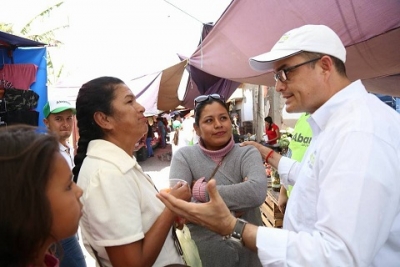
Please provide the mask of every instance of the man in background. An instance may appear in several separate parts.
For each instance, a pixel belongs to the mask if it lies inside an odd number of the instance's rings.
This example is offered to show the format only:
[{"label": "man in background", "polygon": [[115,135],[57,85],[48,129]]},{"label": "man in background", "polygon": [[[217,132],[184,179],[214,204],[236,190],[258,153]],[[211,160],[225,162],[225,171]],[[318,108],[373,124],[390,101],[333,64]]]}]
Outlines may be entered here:
[{"label": "man in background", "polygon": [[154,136],[153,127],[150,125],[148,119],[147,122],[148,130],[147,132],[145,140],[146,140],[147,157],[150,158],[150,157],[154,157],[154,152],[152,146],[152,142],[154,138]]},{"label": "man in background", "polygon": [[157,119],[157,129],[159,136],[160,144],[160,148],[165,148],[166,146],[166,132],[167,134],[165,123],[164,125],[163,118],[160,116],[158,116]]},{"label": "man in background", "polygon": [[[73,148],[68,141],[71,135],[73,127],[73,117],[76,111],[69,101],[61,100],[47,102],[43,109],[44,117],[43,121],[49,131],[55,134],[59,137],[59,146],[60,152],[67,162],[72,171],[74,164],[74,152]],[[60,261],[60,267],[85,267],[86,264],[84,255],[78,241],[77,234],[66,239],[60,241],[62,248],[62,252],[57,249],[56,254]]]},{"label": "man in background", "polygon": [[[301,161],[312,139],[312,130],[307,120],[310,116],[310,114],[304,113],[298,119],[294,128],[293,135],[290,142],[286,156],[299,162]],[[286,188],[282,185],[280,189],[280,194],[278,200],[278,206],[280,210],[283,214],[285,213],[286,205],[288,201],[292,187],[292,185],[288,185],[288,188]]]},{"label": "man in background", "polygon": [[198,141],[199,138],[196,133],[193,126],[195,121],[194,116],[194,110],[190,110],[190,112],[186,115],[184,120],[181,125],[181,137],[184,138],[186,147],[187,146],[190,146],[195,144],[199,142]]},{"label": "man in background", "polygon": [[172,124],[172,127],[174,131],[180,128],[182,123],[182,119],[180,113],[178,112],[177,111],[174,115],[174,120]]}]

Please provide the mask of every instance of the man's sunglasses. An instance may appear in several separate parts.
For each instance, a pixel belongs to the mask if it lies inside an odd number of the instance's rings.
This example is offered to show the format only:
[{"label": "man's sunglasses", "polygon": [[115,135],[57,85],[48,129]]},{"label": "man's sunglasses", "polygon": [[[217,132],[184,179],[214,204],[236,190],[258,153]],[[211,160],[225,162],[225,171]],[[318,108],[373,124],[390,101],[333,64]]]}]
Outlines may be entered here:
[{"label": "man's sunglasses", "polygon": [[274,73],[274,78],[277,83],[278,80],[282,82],[282,83],[288,80],[287,75],[288,72],[292,71],[297,68],[303,65],[311,63],[321,59],[322,58],[317,58],[298,64],[294,66],[279,70],[278,72]]},{"label": "man's sunglasses", "polygon": [[211,94],[209,95],[201,95],[195,98],[194,101],[194,109],[196,109],[197,105],[200,103],[207,101],[211,98],[217,100],[221,100],[219,101],[225,102],[224,99],[224,97],[218,94]]}]

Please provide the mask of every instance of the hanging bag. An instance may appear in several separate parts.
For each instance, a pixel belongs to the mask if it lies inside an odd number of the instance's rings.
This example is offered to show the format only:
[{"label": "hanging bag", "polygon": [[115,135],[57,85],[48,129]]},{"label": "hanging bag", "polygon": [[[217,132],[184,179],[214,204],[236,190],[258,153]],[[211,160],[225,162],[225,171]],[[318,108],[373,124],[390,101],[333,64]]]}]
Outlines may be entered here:
[{"label": "hanging bag", "polygon": [[173,230],[173,234],[175,241],[179,243],[180,249],[178,248],[179,253],[182,255],[185,262],[188,266],[193,267],[202,267],[202,263],[198,250],[197,246],[194,241],[191,237],[190,231],[186,224],[185,224],[181,230],[177,228],[174,225]]},{"label": "hanging bag", "polygon": [[[184,224],[182,230],[179,229],[174,226],[173,235],[175,244],[179,253],[183,258],[186,264],[191,267],[202,267],[202,262],[198,250],[197,246],[194,241],[191,237],[190,231],[186,224]],[[209,180],[214,179],[214,176],[219,168],[222,164],[224,157],[219,161],[216,167],[213,171],[209,179]]]}]

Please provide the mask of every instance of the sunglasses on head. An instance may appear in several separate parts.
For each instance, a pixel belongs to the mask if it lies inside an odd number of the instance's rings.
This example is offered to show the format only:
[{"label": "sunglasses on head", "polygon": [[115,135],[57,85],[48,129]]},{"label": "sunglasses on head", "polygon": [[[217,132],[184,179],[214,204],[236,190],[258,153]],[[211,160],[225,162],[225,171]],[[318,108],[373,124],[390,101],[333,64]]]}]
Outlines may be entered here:
[{"label": "sunglasses on head", "polygon": [[208,95],[201,95],[195,98],[194,101],[194,106],[195,110],[196,108],[198,105],[198,104],[209,100],[210,98],[222,101],[223,103],[224,101],[224,97],[218,94],[212,94]]}]

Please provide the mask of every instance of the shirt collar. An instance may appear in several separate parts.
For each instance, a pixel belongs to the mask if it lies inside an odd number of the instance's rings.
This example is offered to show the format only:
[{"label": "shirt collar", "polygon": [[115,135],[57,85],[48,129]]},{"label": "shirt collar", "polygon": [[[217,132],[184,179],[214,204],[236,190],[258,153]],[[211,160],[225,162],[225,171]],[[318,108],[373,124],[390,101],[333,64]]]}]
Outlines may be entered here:
[{"label": "shirt collar", "polygon": [[[97,158],[111,163],[118,167],[122,173],[126,173],[126,172],[134,167],[141,170],[141,167],[137,163],[136,158],[127,154],[124,150],[112,143],[108,141],[100,139],[90,141],[87,152],[87,156]],[[133,155],[133,150],[132,153]]]},{"label": "shirt collar", "polygon": [[313,132],[313,136],[317,136],[319,133],[325,129],[326,125],[332,116],[333,116],[342,108],[345,103],[349,103],[358,99],[359,99],[369,93],[365,89],[360,80],[357,80],[335,94],[319,108],[307,119],[311,127]]},{"label": "shirt collar", "polygon": [[59,148],[61,152],[67,152],[68,154],[68,150],[71,151],[71,147],[67,144],[67,147],[60,143],[59,144]]}]

